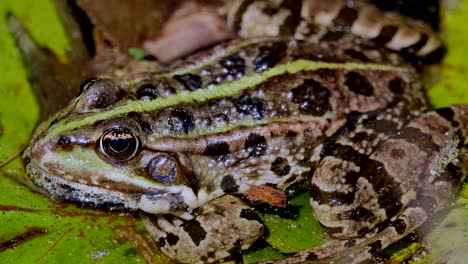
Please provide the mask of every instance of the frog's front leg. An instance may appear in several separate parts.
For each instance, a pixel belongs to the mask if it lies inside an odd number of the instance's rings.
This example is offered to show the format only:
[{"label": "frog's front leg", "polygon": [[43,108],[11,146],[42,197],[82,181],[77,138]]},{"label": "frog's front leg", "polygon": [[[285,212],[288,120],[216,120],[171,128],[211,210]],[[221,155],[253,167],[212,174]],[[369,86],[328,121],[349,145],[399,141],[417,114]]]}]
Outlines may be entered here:
[{"label": "frog's front leg", "polygon": [[[392,136],[377,145],[374,151],[367,158],[357,151],[352,156],[337,145],[336,157],[325,157],[314,175],[313,184],[318,187],[312,189],[312,204],[315,216],[326,227],[328,232],[334,239],[318,247],[301,252],[291,258],[273,263],[302,263],[306,261],[322,261],[338,263],[358,263],[372,257],[372,255],[404,237],[423,223],[434,213],[445,207],[452,199],[468,171],[468,105],[459,105],[427,113],[413,120]],[[354,179],[355,185],[349,186],[350,179]],[[342,180],[333,180],[333,176],[340,176]],[[347,152],[353,152],[348,147]]]},{"label": "frog's front leg", "polygon": [[211,201],[199,208],[192,219],[188,220],[173,216],[166,216],[162,215],[152,216],[145,216],[142,220],[153,239],[158,245],[161,251],[174,260],[181,263],[203,263],[219,261],[228,257],[234,252],[247,248],[263,234],[263,224],[254,211],[237,197],[231,195],[227,195]]}]

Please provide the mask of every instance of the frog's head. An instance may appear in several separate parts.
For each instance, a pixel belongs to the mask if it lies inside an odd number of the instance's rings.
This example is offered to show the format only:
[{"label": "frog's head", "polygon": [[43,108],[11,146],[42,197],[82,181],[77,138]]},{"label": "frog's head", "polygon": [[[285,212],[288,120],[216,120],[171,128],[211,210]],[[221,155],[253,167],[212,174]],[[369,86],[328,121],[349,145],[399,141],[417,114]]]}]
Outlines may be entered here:
[{"label": "frog's head", "polygon": [[[184,148],[183,144],[171,144],[171,133],[178,133],[173,129],[184,129],[184,122],[189,122],[181,112],[172,107],[166,107],[167,99],[175,100],[172,105],[177,107],[177,99],[171,98],[178,95],[155,98],[137,98],[138,91],[146,89],[145,97],[155,93],[151,90],[158,85],[140,84],[120,84],[108,79],[99,79],[88,82],[82,94],[69,106],[50,120],[40,126],[23,156],[27,171],[35,185],[55,198],[93,205],[120,208],[142,209],[147,212],[157,213],[197,207],[208,200],[224,194],[214,187],[209,191],[200,182],[200,165],[193,159],[194,155],[187,154],[190,150],[179,151],[179,147]],[[209,174],[202,177],[209,178]]]}]

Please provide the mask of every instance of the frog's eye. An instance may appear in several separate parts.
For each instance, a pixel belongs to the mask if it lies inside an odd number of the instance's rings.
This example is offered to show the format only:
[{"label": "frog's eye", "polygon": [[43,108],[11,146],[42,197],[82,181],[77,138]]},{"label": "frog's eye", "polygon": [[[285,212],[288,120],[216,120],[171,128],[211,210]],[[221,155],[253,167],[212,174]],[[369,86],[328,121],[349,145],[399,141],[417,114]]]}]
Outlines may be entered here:
[{"label": "frog's eye", "polygon": [[131,130],[127,128],[120,128],[111,128],[105,131],[100,138],[98,142],[99,150],[105,155],[115,160],[121,161],[125,161],[134,158],[139,150],[140,146],[140,142],[137,136],[133,134]]},{"label": "frog's eye", "polygon": [[175,179],[177,175],[177,163],[173,156],[165,153],[159,153],[156,157],[152,158],[148,165],[148,170],[152,178],[157,181],[161,183],[172,183]]}]

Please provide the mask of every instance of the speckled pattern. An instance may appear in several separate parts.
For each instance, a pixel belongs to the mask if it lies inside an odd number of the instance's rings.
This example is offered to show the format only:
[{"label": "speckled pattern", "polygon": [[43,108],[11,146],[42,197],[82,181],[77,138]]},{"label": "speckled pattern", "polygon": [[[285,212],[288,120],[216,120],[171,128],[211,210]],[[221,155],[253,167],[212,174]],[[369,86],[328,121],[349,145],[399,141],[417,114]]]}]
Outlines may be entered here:
[{"label": "speckled pattern", "polygon": [[[450,201],[467,170],[468,107],[460,105],[429,112],[418,72],[404,59],[408,54],[414,57],[428,57],[440,47],[436,34],[424,25],[389,13],[383,13],[361,1],[334,1],[326,1],[233,1],[227,11],[227,20],[246,40],[233,40],[191,57],[164,72],[136,74],[124,80],[100,78],[86,81],[78,99],[39,128],[24,155],[27,170],[35,184],[55,198],[98,206],[146,211],[143,222],[163,252],[178,262],[189,263],[217,262],[247,247],[262,235],[263,227],[246,204],[234,195],[248,195],[251,190],[265,185],[278,192],[284,191],[296,183],[308,184],[314,214],[333,239],[323,245],[300,253],[278,263],[297,263],[330,257],[344,263],[359,262],[403,237]],[[338,253],[352,248],[354,259]]]}]

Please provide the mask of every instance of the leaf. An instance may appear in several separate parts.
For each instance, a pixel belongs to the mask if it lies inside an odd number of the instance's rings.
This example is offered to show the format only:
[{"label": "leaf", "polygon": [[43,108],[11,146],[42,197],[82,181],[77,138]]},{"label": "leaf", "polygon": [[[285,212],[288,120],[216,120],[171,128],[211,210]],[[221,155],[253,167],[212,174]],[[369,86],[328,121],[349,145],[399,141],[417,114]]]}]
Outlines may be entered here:
[{"label": "leaf", "polygon": [[447,1],[447,3],[452,3],[453,5],[448,12],[446,19],[446,37],[445,41],[447,48],[447,53],[443,61],[440,71],[440,77],[437,83],[428,89],[428,95],[430,100],[436,108],[454,104],[468,103],[468,78],[465,77],[468,75],[468,51],[466,44],[468,41],[468,30],[466,26],[466,18],[468,15],[468,1],[462,0],[460,1]]},{"label": "leaf", "polygon": [[263,247],[256,247],[254,244],[248,251],[243,254],[243,260],[244,264],[255,263],[263,261],[282,259],[287,257],[289,255],[283,254],[269,245],[263,245]]},{"label": "leaf", "polygon": [[429,256],[427,256],[431,263],[465,263],[468,256],[466,251],[468,244],[468,227],[467,223],[468,215],[468,211],[466,206],[458,206],[449,212],[446,218],[439,224],[436,227],[428,236],[426,240],[426,247],[428,247]]},{"label": "leaf", "polygon": [[318,236],[324,232],[322,228],[312,215],[312,211],[308,201],[310,200],[308,191],[298,195],[289,201],[288,206],[284,209],[278,208],[274,208],[273,212],[269,213],[263,212],[259,212],[260,217],[264,222],[268,230],[268,234],[266,237],[266,241],[272,245],[276,249],[284,253],[294,253],[320,244],[323,240]]}]

